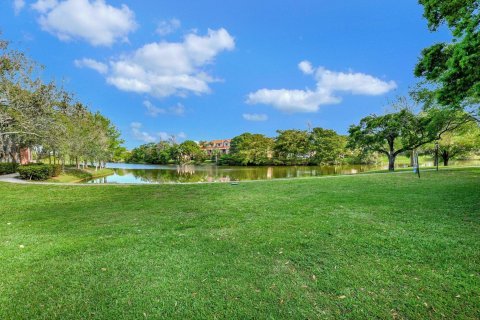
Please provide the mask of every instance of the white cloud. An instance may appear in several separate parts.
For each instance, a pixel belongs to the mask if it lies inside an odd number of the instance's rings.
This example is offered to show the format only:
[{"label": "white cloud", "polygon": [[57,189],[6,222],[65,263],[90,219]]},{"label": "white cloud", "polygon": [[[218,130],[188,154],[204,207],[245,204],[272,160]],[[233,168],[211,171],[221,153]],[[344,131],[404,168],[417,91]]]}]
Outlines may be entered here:
[{"label": "white cloud", "polygon": [[178,143],[181,139],[182,140],[186,139],[187,135],[183,132],[179,132],[178,134],[173,134],[165,132],[157,132],[157,135],[161,141],[172,141],[172,140]]},{"label": "white cloud", "polygon": [[303,60],[305,61],[301,61],[298,65],[299,69],[305,74],[313,74],[314,70],[313,66],[312,65],[309,61]]},{"label": "white cloud", "polygon": [[183,132],[179,132],[178,134],[174,134],[162,131],[151,134],[147,132],[142,130],[143,124],[139,122],[132,122],[130,125],[131,130],[133,135],[136,140],[141,141],[145,143],[150,143],[160,141],[169,141],[174,140],[172,141],[178,142],[187,138],[187,135]]},{"label": "white cloud", "polygon": [[306,89],[304,90],[279,89],[261,89],[248,95],[247,99],[247,103],[254,104],[263,104],[270,105],[282,111],[289,112],[316,112],[321,105],[334,104],[339,104],[342,100],[336,93],[342,92],[359,95],[382,95],[398,87],[394,81],[390,81],[386,82],[380,79],[367,74],[350,72],[348,73],[331,71],[321,67],[314,69],[309,61],[302,61],[299,65],[300,70],[306,74],[312,74],[317,83],[315,90]]},{"label": "white cloud", "polygon": [[156,31],[156,33],[160,35],[161,36],[165,36],[174,32],[181,27],[181,23],[180,20],[174,18],[166,21],[161,21],[158,25]]},{"label": "white cloud", "polygon": [[67,0],[63,1],[49,0],[37,0],[31,7],[41,14],[38,20],[42,29],[53,34],[63,41],[75,39],[82,39],[95,46],[109,46],[118,41],[127,41],[127,35],[136,29],[137,25],[135,21],[134,13],[125,4],[118,8],[107,4],[104,0]]},{"label": "white cloud", "polygon": [[143,103],[147,110],[147,114],[151,116],[152,117],[156,117],[161,114],[170,114],[177,115],[179,116],[184,114],[185,112],[185,108],[181,103],[177,103],[176,105],[166,108],[159,108],[152,104],[149,100],[145,100]]},{"label": "white cloud", "polygon": [[16,15],[18,15],[22,10],[25,6],[25,1],[23,0],[14,0],[13,2],[13,6],[15,14]]},{"label": "white cloud", "polygon": [[31,6],[32,8],[40,13],[45,13],[53,8],[58,5],[58,1],[56,0],[38,0],[38,1],[32,4]]},{"label": "white cloud", "polygon": [[101,74],[106,74],[108,71],[108,66],[105,64],[92,59],[86,58],[82,58],[84,59],[76,60],[74,62],[75,66],[79,68],[84,68],[84,67],[92,69],[100,73]]},{"label": "white cloud", "polygon": [[200,36],[193,33],[187,34],[182,42],[168,42],[164,41],[147,44],[131,53],[110,61],[109,73],[106,78],[107,82],[121,90],[139,93],[146,93],[156,97],[165,97],[173,95],[184,96],[190,93],[199,95],[211,92],[209,85],[216,80],[203,69],[208,65],[213,63],[216,56],[223,51],[233,50],[235,46],[234,38],[224,28],[216,30],[209,30],[206,36]]},{"label": "white cloud", "polygon": [[146,100],[143,103],[147,110],[147,114],[153,117],[157,117],[160,114],[165,114],[166,112],[166,110],[161,108],[159,108],[153,105],[150,101]]},{"label": "white cloud", "polygon": [[177,104],[168,108],[169,112],[176,115],[183,115],[185,112],[185,108],[181,103],[177,103]]},{"label": "white cloud", "polygon": [[137,122],[132,122],[130,126],[134,137],[137,140],[147,143],[158,141],[156,137],[146,132],[141,130],[143,126],[141,123]]},{"label": "white cloud", "polygon": [[265,114],[252,114],[246,113],[242,115],[245,120],[250,121],[254,121],[259,122],[268,120],[268,116]]}]

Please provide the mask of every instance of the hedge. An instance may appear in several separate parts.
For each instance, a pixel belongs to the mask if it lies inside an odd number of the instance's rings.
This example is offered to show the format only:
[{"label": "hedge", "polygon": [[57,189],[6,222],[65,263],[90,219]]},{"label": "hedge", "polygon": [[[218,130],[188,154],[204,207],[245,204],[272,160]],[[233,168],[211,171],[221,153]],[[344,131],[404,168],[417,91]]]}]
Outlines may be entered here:
[{"label": "hedge", "polygon": [[18,164],[16,163],[0,163],[0,175],[2,175],[14,173],[16,172],[18,168]]},{"label": "hedge", "polygon": [[62,169],[61,165],[37,164],[28,164],[30,165],[19,166],[18,170],[21,179],[30,180],[35,180],[39,181],[42,180],[46,180],[52,177],[58,176],[61,173]]}]

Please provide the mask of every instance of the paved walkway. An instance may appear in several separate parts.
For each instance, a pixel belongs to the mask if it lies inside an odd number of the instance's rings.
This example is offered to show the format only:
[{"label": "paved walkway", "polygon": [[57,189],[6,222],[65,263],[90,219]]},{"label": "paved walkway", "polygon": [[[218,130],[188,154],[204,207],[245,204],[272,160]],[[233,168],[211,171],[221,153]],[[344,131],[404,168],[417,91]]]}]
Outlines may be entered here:
[{"label": "paved walkway", "polygon": [[15,174],[0,175],[0,180],[1,182],[18,183],[27,183],[29,182],[19,179],[19,174],[17,173],[13,173]]}]

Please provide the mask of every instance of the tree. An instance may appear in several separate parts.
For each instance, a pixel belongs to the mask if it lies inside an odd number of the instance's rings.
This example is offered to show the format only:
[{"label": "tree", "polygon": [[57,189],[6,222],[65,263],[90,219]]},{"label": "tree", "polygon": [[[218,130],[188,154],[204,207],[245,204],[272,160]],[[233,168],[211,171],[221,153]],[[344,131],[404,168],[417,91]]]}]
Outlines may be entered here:
[{"label": "tree", "polygon": [[[478,152],[480,149],[480,128],[478,124],[474,122],[470,122],[456,130],[450,132],[446,132],[438,142],[438,146],[439,154],[443,161],[444,166],[448,166],[450,159],[461,157],[473,152]],[[432,146],[428,149],[431,151],[435,148]]]},{"label": "tree", "polygon": [[9,48],[8,42],[0,40],[0,161],[17,160],[21,148],[34,148],[41,154],[54,156],[54,164],[58,159],[63,165],[68,158],[75,161],[79,166],[79,161],[89,161],[101,166],[107,161],[113,158],[116,149],[121,147],[123,142],[120,138],[120,134],[111,121],[99,113],[93,114],[79,102],[74,102],[71,94],[56,86],[54,82],[46,83],[34,75],[39,68],[35,62],[27,58],[23,53]]},{"label": "tree", "polygon": [[473,111],[478,117],[480,98],[480,44],[480,3],[476,0],[463,0],[459,1],[447,0],[419,0],[424,7],[424,16],[427,20],[429,29],[435,31],[445,24],[451,30],[453,38],[451,43],[437,43],[423,50],[414,72],[417,77],[423,77],[429,83],[434,85],[433,90],[429,90],[439,104],[445,107],[451,107],[459,109],[477,104]]},{"label": "tree", "polygon": [[230,159],[232,159],[234,163],[244,165],[264,165],[269,163],[270,161],[274,143],[272,139],[260,134],[244,133],[233,138],[231,142],[230,155]]},{"label": "tree", "polygon": [[278,159],[284,163],[289,164],[303,164],[307,162],[309,157],[309,136],[307,131],[291,129],[292,130],[277,130],[278,135],[275,140],[275,145],[274,149]]},{"label": "tree", "polygon": [[423,112],[417,115],[405,108],[397,112],[381,116],[371,115],[366,117],[361,120],[359,125],[352,125],[349,130],[349,140],[348,144],[350,148],[359,148],[369,152],[373,151],[385,154],[388,158],[390,171],[394,171],[395,160],[397,155],[403,152],[413,150],[432,141],[440,139],[445,132],[455,129],[466,122],[471,120],[468,116],[457,112],[445,111],[434,109],[429,112]]},{"label": "tree", "polygon": [[186,140],[179,145],[175,150],[174,155],[174,159],[175,157],[177,163],[182,164],[188,163],[192,161],[199,162],[203,161],[205,158],[205,154],[204,152],[197,143],[191,140]]},{"label": "tree", "polygon": [[346,141],[346,137],[337,134],[334,130],[319,128],[313,128],[309,136],[309,148],[312,155],[311,158],[311,162],[318,164],[336,164],[340,163],[343,158],[345,154]]}]

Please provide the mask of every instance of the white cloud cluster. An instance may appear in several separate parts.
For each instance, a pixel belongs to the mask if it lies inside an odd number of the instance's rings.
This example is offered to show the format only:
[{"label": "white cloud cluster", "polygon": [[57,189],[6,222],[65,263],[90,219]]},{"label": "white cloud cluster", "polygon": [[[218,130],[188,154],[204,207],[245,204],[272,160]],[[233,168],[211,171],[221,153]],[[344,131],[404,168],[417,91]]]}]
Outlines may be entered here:
[{"label": "white cloud cluster", "polygon": [[134,137],[137,140],[142,141],[146,143],[154,142],[157,141],[157,138],[147,132],[142,130],[143,125],[141,123],[137,122],[132,122],[130,126]]},{"label": "white cloud cluster", "polygon": [[298,66],[301,71],[306,74],[313,74],[314,70],[313,66],[312,65],[309,61],[304,60],[299,63]]},{"label": "white cloud cluster", "polygon": [[268,120],[268,116],[265,114],[254,114],[246,113],[241,116],[246,120],[249,121],[259,122]]},{"label": "white cloud cluster", "polygon": [[123,91],[149,94],[156,97],[165,97],[173,95],[185,96],[190,93],[201,94],[210,92],[209,83],[217,81],[204,71],[204,67],[212,63],[217,55],[223,51],[235,49],[235,40],[224,28],[216,30],[208,30],[207,35],[202,36],[192,33],[185,36],[183,42],[168,42],[164,41],[146,44],[132,53],[109,62],[109,71],[106,79],[108,83]]},{"label": "white cloud cluster", "polygon": [[175,32],[177,30],[181,27],[181,23],[180,20],[174,18],[169,20],[159,22],[158,27],[157,25],[156,33],[160,35],[161,36],[165,36]]},{"label": "white cloud cluster", "polygon": [[108,71],[108,66],[105,64],[92,59],[84,58],[83,59],[75,60],[74,63],[76,67],[81,68],[82,68],[86,67],[94,70],[102,74],[106,74]]},{"label": "white cloud cluster", "polygon": [[314,68],[309,61],[301,61],[298,66],[303,73],[309,75],[313,75],[316,82],[316,90],[307,89],[303,90],[279,89],[261,89],[248,95],[247,99],[247,103],[254,104],[263,104],[270,105],[282,111],[289,112],[316,112],[321,105],[334,104],[340,103],[343,99],[336,94],[342,92],[359,95],[382,95],[398,87],[394,81],[390,81],[386,82],[380,79],[367,74],[350,72],[348,73],[331,71],[322,67]]},{"label": "white cloud cluster", "polygon": [[25,1],[23,0],[14,0],[13,2],[13,6],[15,15],[18,15],[22,10],[25,6]]},{"label": "white cloud cluster", "polygon": [[74,39],[82,39],[95,46],[109,46],[118,41],[127,41],[127,35],[136,29],[137,25],[134,14],[125,4],[118,8],[107,4],[104,0],[67,0],[63,1],[51,0],[38,0],[30,6],[40,14],[38,21],[42,29],[53,34],[62,40],[66,41]]},{"label": "white cloud cluster", "polygon": [[151,134],[147,132],[142,130],[144,124],[137,122],[132,122],[130,125],[131,130],[133,135],[136,140],[144,142],[144,143],[148,143],[160,141],[165,141],[173,139],[177,142],[180,140],[184,140],[188,136],[184,132],[180,132],[177,134],[172,134],[165,132],[158,132],[154,134]]},{"label": "white cloud cluster", "polygon": [[184,114],[185,112],[185,108],[181,103],[177,103],[176,105],[166,108],[161,108],[157,107],[150,102],[149,100],[144,100],[143,104],[147,110],[147,114],[152,117],[157,117],[158,115],[165,114],[170,114],[179,116]]}]

